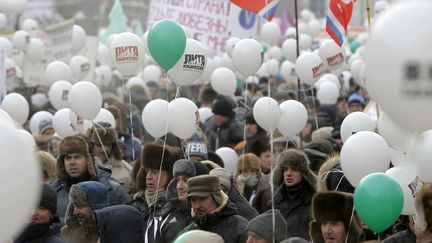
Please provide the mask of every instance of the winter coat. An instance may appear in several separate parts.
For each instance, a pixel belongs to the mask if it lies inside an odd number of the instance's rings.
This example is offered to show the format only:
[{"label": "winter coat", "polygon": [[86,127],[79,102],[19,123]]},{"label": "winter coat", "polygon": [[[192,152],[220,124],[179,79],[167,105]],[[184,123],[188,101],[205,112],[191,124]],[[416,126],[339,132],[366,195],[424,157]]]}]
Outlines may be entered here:
[{"label": "winter coat", "polygon": [[[210,151],[215,151],[219,148],[224,147],[230,147],[228,141],[229,131],[232,131],[237,130],[242,131],[242,127],[236,120],[232,120],[223,124],[219,127],[214,127],[213,129],[209,130],[207,134],[208,138],[208,142],[207,149]],[[232,130],[229,129],[234,129]]]},{"label": "winter coat", "polygon": [[382,241],[382,243],[415,243],[416,241],[416,237],[414,233],[409,229],[402,231],[390,236]]},{"label": "winter coat", "polygon": [[100,234],[100,243],[114,243],[121,242],[136,243],[140,243],[144,242],[144,236],[143,232],[144,222],[142,216],[139,211],[135,208],[131,206],[125,205],[116,205],[108,207],[95,211],[97,226],[99,230]]},{"label": "winter coat", "polygon": [[61,224],[59,218],[55,217],[50,223],[46,224],[37,224],[29,225],[24,231],[14,242],[17,243],[64,243],[66,242],[60,235]]},{"label": "winter coat", "polygon": [[223,194],[223,203],[211,214],[207,216],[205,222],[201,224],[197,224],[197,222],[194,222],[187,226],[181,233],[196,229],[213,232],[219,235],[224,239],[225,243],[232,243],[245,242],[246,237],[245,233],[245,229],[249,221],[239,215],[237,210],[235,206],[229,202],[227,195]]},{"label": "winter coat", "polygon": [[191,215],[191,209],[185,202],[178,200],[174,201],[170,201],[166,204],[161,213],[162,220],[159,228],[157,238],[154,242],[165,242],[169,243],[174,241],[178,235],[180,231],[184,229],[185,227],[193,222]]},{"label": "winter coat", "polygon": [[[103,184],[108,187],[108,205],[112,205],[125,204],[130,201],[129,197],[123,187],[118,183],[110,179],[110,172],[99,168],[98,173],[98,177],[97,181]],[[66,212],[67,207],[69,203],[69,193],[70,187],[64,180],[57,178],[50,185],[56,190],[57,194],[57,210],[56,215],[60,218],[63,223]]]},{"label": "winter coat", "polygon": [[270,185],[270,175],[268,174],[269,175],[264,175],[260,178],[256,191],[256,195],[255,199],[252,204],[255,209],[260,213],[264,213],[266,211],[268,202],[270,201],[272,197]]},{"label": "winter coat", "polygon": [[96,243],[99,237],[96,226],[95,224],[93,227],[84,227],[80,225],[80,226],[76,227],[64,226],[61,230],[61,234],[65,241],[69,243]]},{"label": "winter coat", "polygon": [[229,200],[237,207],[240,216],[244,217],[248,220],[250,220],[254,218],[259,214],[257,210],[251,206],[245,197],[244,198],[233,184],[231,188],[231,189],[228,193]]}]

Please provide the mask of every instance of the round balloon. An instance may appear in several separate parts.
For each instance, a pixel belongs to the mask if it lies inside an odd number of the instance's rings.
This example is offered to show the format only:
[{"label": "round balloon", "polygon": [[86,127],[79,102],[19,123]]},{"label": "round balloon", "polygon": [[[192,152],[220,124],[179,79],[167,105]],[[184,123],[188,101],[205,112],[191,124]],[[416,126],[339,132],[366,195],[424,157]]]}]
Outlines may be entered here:
[{"label": "round balloon", "polygon": [[338,99],[339,95],[339,87],[338,87],[331,82],[325,82],[321,84],[319,89],[317,92],[317,98],[320,102],[320,104],[327,105],[335,105]]},{"label": "round balloon", "polygon": [[[432,90],[430,68],[431,53],[432,43],[424,40],[432,38],[431,26],[424,26],[424,23],[432,22],[432,1],[401,1],[396,4],[381,14],[372,30],[365,55],[365,60],[367,64],[366,75],[366,86],[371,95],[395,122],[412,131],[422,132],[432,128],[432,113],[426,112],[432,105],[430,94]],[[402,33],[410,33],[408,36]],[[425,28],[416,28],[422,26]]]},{"label": "round balloon", "polygon": [[378,120],[378,131],[381,136],[386,140],[390,147],[394,148],[395,150],[402,151],[407,151],[410,145],[414,140],[415,134],[408,131],[394,122],[386,113],[381,111]]},{"label": "round balloon", "polygon": [[214,152],[223,160],[224,164],[224,168],[228,170],[231,174],[234,174],[236,171],[236,166],[238,158],[238,156],[236,152],[232,148],[226,147],[222,147],[218,149]]},{"label": "round balloon", "polygon": [[413,162],[417,165],[418,173],[419,177],[424,181],[432,181],[432,165],[431,160],[432,152],[431,148],[432,144],[432,130],[428,130],[420,135],[415,141],[412,147],[411,154],[411,158]]},{"label": "round balloon", "polygon": [[211,108],[207,107],[202,107],[198,109],[199,114],[201,123],[203,123],[204,124],[207,120],[208,119],[214,115]]},{"label": "round balloon", "polygon": [[87,38],[85,30],[82,27],[78,25],[74,25],[73,28],[71,44],[71,52],[73,53],[77,53],[79,52],[85,47]]},{"label": "round balloon", "polygon": [[144,62],[145,53],[143,41],[136,35],[132,33],[127,32],[123,32],[115,36],[110,45],[109,44],[110,54],[111,60],[115,67],[123,74],[128,76],[136,74],[142,66]]},{"label": "round balloon", "polygon": [[282,49],[283,53],[285,58],[291,62],[293,63],[296,62],[297,56],[297,46],[296,42],[297,43],[295,39],[287,39],[283,42]]},{"label": "round balloon", "polygon": [[267,70],[270,75],[275,76],[280,73],[280,64],[278,60],[276,59],[271,59],[267,61],[265,61]]},{"label": "round balloon", "polygon": [[290,138],[295,136],[301,131],[302,131],[306,124],[308,116],[305,106],[301,103],[295,100],[287,100],[279,105],[281,113],[279,122],[277,126],[278,129],[285,137]]},{"label": "round balloon", "polygon": [[300,79],[303,82],[309,85],[314,85],[315,82],[324,74],[325,70],[325,65],[324,65],[322,60],[321,59],[318,55],[314,53],[307,52],[302,54],[298,57],[298,58],[295,64],[295,68],[297,75]]},{"label": "round balloon", "polygon": [[15,128],[13,119],[11,117],[7,112],[2,109],[0,109],[0,122],[8,125],[13,128]]},{"label": "round balloon", "polygon": [[9,93],[9,94],[5,96],[1,104],[1,108],[5,111],[17,122],[21,125],[25,123],[28,117],[29,113],[29,105],[27,101],[21,94],[15,93]]},{"label": "round balloon", "polygon": [[147,65],[144,69],[141,75],[144,82],[145,83],[147,83],[149,81],[154,81],[159,82],[160,77],[162,73],[160,69],[160,68],[155,65]]},{"label": "round balloon", "polygon": [[58,110],[54,115],[52,119],[53,127],[56,133],[63,137],[70,136],[72,136],[78,134],[78,131],[75,131],[71,123],[70,116],[71,110],[68,108],[65,108]]},{"label": "round balloon", "polygon": [[[9,242],[11,236],[18,235],[28,223],[34,209],[38,204],[41,191],[41,183],[42,173],[40,167],[40,163],[36,160],[34,146],[26,139],[22,138],[16,130],[3,122],[0,121],[0,142],[2,145],[0,152],[3,168],[0,172],[0,177],[7,182],[12,182],[20,178],[20,183],[11,183],[6,186],[1,187],[0,193],[7,196],[3,197],[1,202],[0,213],[8,220],[2,220],[2,226],[0,230],[0,242]],[[25,192],[27,193],[10,193],[13,192]]]},{"label": "round balloon", "polygon": [[366,113],[362,112],[354,112],[346,116],[341,125],[341,129],[340,130],[341,134],[341,138],[343,142],[347,141],[348,138],[352,135],[358,132],[363,131],[369,131],[373,132],[375,129],[375,125],[371,118]]},{"label": "round balloon", "polygon": [[88,120],[92,120],[96,117],[100,110],[102,105],[102,96],[97,86],[87,81],[80,81],[73,85],[69,91],[68,98],[68,102],[69,106],[74,113]]},{"label": "round balloon", "polygon": [[255,74],[259,69],[262,65],[264,52],[261,44],[255,40],[250,38],[246,38],[237,42],[232,52],[232,57],[233,63],[236,69],[245,77]]},{"label": "round balloon", "polygon": [[281,28],[274,22],[267,22],[263,24],[261,28],[261,34],[260,32],[261,39],[270,45],[277,45],[280,39],[281,33]]},{"label": "round balloon", "polygon": [[28,18],[21,23],[21,29],[26,31],[33,37],[35,37],[39,28],[38,22],[31,18]]},{"label": "round balloon", "polygon": [[64,80],[68,81],[72,79],[72,74],[70,69],[68,65],[65,63],[61,61],[54,61],[50,63],[49,63],[45,71],[45,76],[47,84],[51,84],[55,82],[60,80]]},{"label": "round balloon", "polygon": [[142,121],[145,128],[152,136],[156,138],[164,136],[167,132],[168,126],[167,122],[168,112],[168,102],[164,100],[160,99],[155,99],[146,104],[143,110],[142,115]]},{"label": "round balloon", "polygon": [[297,83],[297,76],[295,70],[295,65],[291,62],[287,60],[286,60],[282,63],[281,68],[281,74],[287,83]]},{"label": "round balloon", "polygon": [[101,108],[99,112],[93,121],[95,123],[101,122],[105,122],[109,123],[112,128],[116,128],[116,121],[112,113],[108,110],[104,108]]},{"label": "round balloon", "polygon": [[204,70],[207,63],[207,54],[205,49],[203,45],[199,42],[193,39],[187,37],[186,47],[182,56],[179,60],[168,72],[172,80],[179,86],[188,85],[199,78]]},{"label": "round balloon", "polygon": [[75,80],[81,80],[85,77],[86,77],[90,70],[90,63],[88,59],[85,56],[79,55],[72,57],[70,60],[69,66],[73,76],[77,79]]},{"label": "round balloon", "polygon": [[416,195],[421,188],[422,182],[416,174],[416,171],[411,170],[405,167],[394,167],[387,170],[385,174],[391,177],[398,182],[401,188],[403,193],[404,201],[403,207],[401,213],[405,215],[411,215],[415,213],[415,201]]},{"label": "round balloon", "polygon": [[140,86],[145,90],[147,90],[147,87],[144,82],[140,77],[136,76],[129,78],[126,84],[126,88],[128,91],[130,90],[132,86]]},{"label": "round balloon", "polygon": [[45,56],[45,47],[44,43],[40,40],[38,39],[32,38],[29,43],[27,47],[26,56],[28,60],[32,63],[34,63],[39,62],[43,60]]},{"label": "round balloon", "polygon": [[277,101],[272,98],[268,97],[260,97],[255,103],[253,109],[253,114],[254,118],[258,125],[267,131],[271,132],[272,131],[276,128],[279,122],[281,113],[280,109],[278,105]]},{"label": "round balloon", "polygon": [[72,84],[66,81],[56,81],[50,88],[48,95],[50,102],[56,110],[60,110],[60,109],[69,107],[68,100],[68,96],[70,88],[71,90]]},{"label": "round balloon", "polygon": [[186,139],[192,136],[196,130],[196,124],[198,121],[198,107],[190,100],[186,98],[177,98],[168,103],[168,115],[167,117],[169,130],[176,136],[183,139]]},{"label": "round balloon", "polygon": [[240,42],[240,38],[236,37],[231,37],[226,41],[225,46],[225,48],[224,49],[227,54],[231,57],[232,51],[235,45],[239,40]]},{"label": "round balloon", "polygon": [[50,113],[46,111],[38,111],[31,117],[30,122],[30,131],[35,134],[39,134],[41,133],[40,128],[41,130],[41,126],[39,125],[46,124],[52,122],[53,115]]},{"label": "round balloon", "polygon": [[151,55],[154,59],[163,69],[168,70],[172,68],[182,56],[184,52],[186,45],[186,37],[185,33],[183,29],[176,21],[169,19],[164,19],[156,22],[151,28],[148,35],[147,41],[149,50]]},{"label": "round balloon", "polygon": [[24,51],[27,49],[27,45],[29,44],[30,40],[30,36],[27,31],[21,30],[19,30],[15,32],[12,37],[12,42],[15,48],[19,50]]},{"label": "round balloon", "polygon": [[273,59],[275,59],[279,61],[282,60],[283,55],[282,53],[282,49],[278,46],[274,46],[270,48],[269,53],[269,57]]},{"label": "round balloon", "polygon": [[319,49],[319,55],[328,69],[331,70],[336,70],[342,66],[345,62],[345,57],[341,47],[332,39],[328,39],[330,40],[325,40],[321,45]]},{"label": "round balloon", "polygon": [[383,231],[390,227],[395,222],[399,216],[403,207],[404,201],[403,193],[397,181],[383,173],[372,173],[364,177],[354,191],[354,203],[355,209],[361,220],[372,230],[378,233]]},{"label": "round balloon", "polygon": [[111,67],[112,67],[111,58],[110,60],[109,50],[108,46],[103,44],[99,44],[97,52],[97,59],[101,65],[107,65]]},{"label": "round balloon", "polygon": [[90,129],[92,126],[92,122],[89,120],[85,119],[81,116],[79,116],[76,114],[71,110],[70,109],[69,116],[70,123],[73,129],[79,134],[86,134],[89,128]]},{"label": "round balloon", "polygon": [[236,77],[233,71],[225,67],[220,67],[215,70],[211,76],[210,80],[212,88],[218,93],[224,95],[231,96],[229,95],[234,95],[237,86],[236,81]]},{"label": "round balloon", "polygon": [[373,172],[384,172],[388,169],[390,162],[390,157],[385,140],[378,134],[368,131],[361,131],[351,136],[344,144],[341,150],[340,159],[341,157],[341,166],[344,173],[349,182],[355,187],[363,177]]}]

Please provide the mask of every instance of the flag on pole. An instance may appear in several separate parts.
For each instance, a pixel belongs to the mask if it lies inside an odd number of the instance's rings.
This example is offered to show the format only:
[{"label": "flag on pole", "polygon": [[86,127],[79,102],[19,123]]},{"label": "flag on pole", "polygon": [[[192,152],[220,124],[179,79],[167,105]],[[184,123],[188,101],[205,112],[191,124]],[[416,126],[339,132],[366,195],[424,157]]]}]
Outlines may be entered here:
[{"label": "flag on pole", "polygon": [[349,23],[352,15],[353,5],[353,0],[330,0],[330,2],[326,22],[326,31],[334,40],[339,46],[342,46],[344,37]]},{"label": "flag on pole", "polygon": [[271,21],[275,14],[279,1],[280,0],[231,0],[231,2],[235,4],[241,8],[247,11],[256,13],[270,21]]}]

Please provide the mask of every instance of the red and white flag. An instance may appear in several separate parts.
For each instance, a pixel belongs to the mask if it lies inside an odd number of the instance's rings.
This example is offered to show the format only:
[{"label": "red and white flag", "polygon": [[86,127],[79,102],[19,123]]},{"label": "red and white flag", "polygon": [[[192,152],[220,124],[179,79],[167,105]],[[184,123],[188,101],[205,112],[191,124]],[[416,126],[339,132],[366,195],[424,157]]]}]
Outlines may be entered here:
[{"label": "red and white flag", "polygon": [[279,0],[231,0],[231,2],[235,4],[241,8],[247,11],[256,13],[270,21],[271,21],[276,12],[277,6],[278,6]]},{"label": "red and white flag", "polygon": [[343,42],[343,38],[347,29],[349,23],[351,19],[353,7],[353,0],[330,0],[330,2],[326,22],[326,30],[328,34],[332,37],[339,46],[342,46]]}]

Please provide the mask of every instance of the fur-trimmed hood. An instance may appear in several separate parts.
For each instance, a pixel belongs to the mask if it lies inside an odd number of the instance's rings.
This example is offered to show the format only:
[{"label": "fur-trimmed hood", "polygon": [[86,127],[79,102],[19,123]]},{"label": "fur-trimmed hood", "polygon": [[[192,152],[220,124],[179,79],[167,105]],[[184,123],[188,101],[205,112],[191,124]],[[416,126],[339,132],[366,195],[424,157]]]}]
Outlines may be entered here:
[{"label": "fur-trimmed hood", "polygon": [[316,186],[318,192],[333,191],[333,190],[346,192],[350,193],[354,193],[354,188],[344,176],[340,163],[340,159],[339,155],[335,155],[335,156],[328,158],[320,168],[318,173],[317,184],[317,188]]},{"label": "fur-trimmed hood", "polygon": [[300,150],[296,149],[288,149],[281,153],[278,157],[275,168],[273,182],[276,187],[281,186],[284,182],[283,173],[285,167],[289,166],[296,170],[301,172],[304,180],[314,189],[316,185],[316,177],[309,167],[309,161],[305,153]]}]

